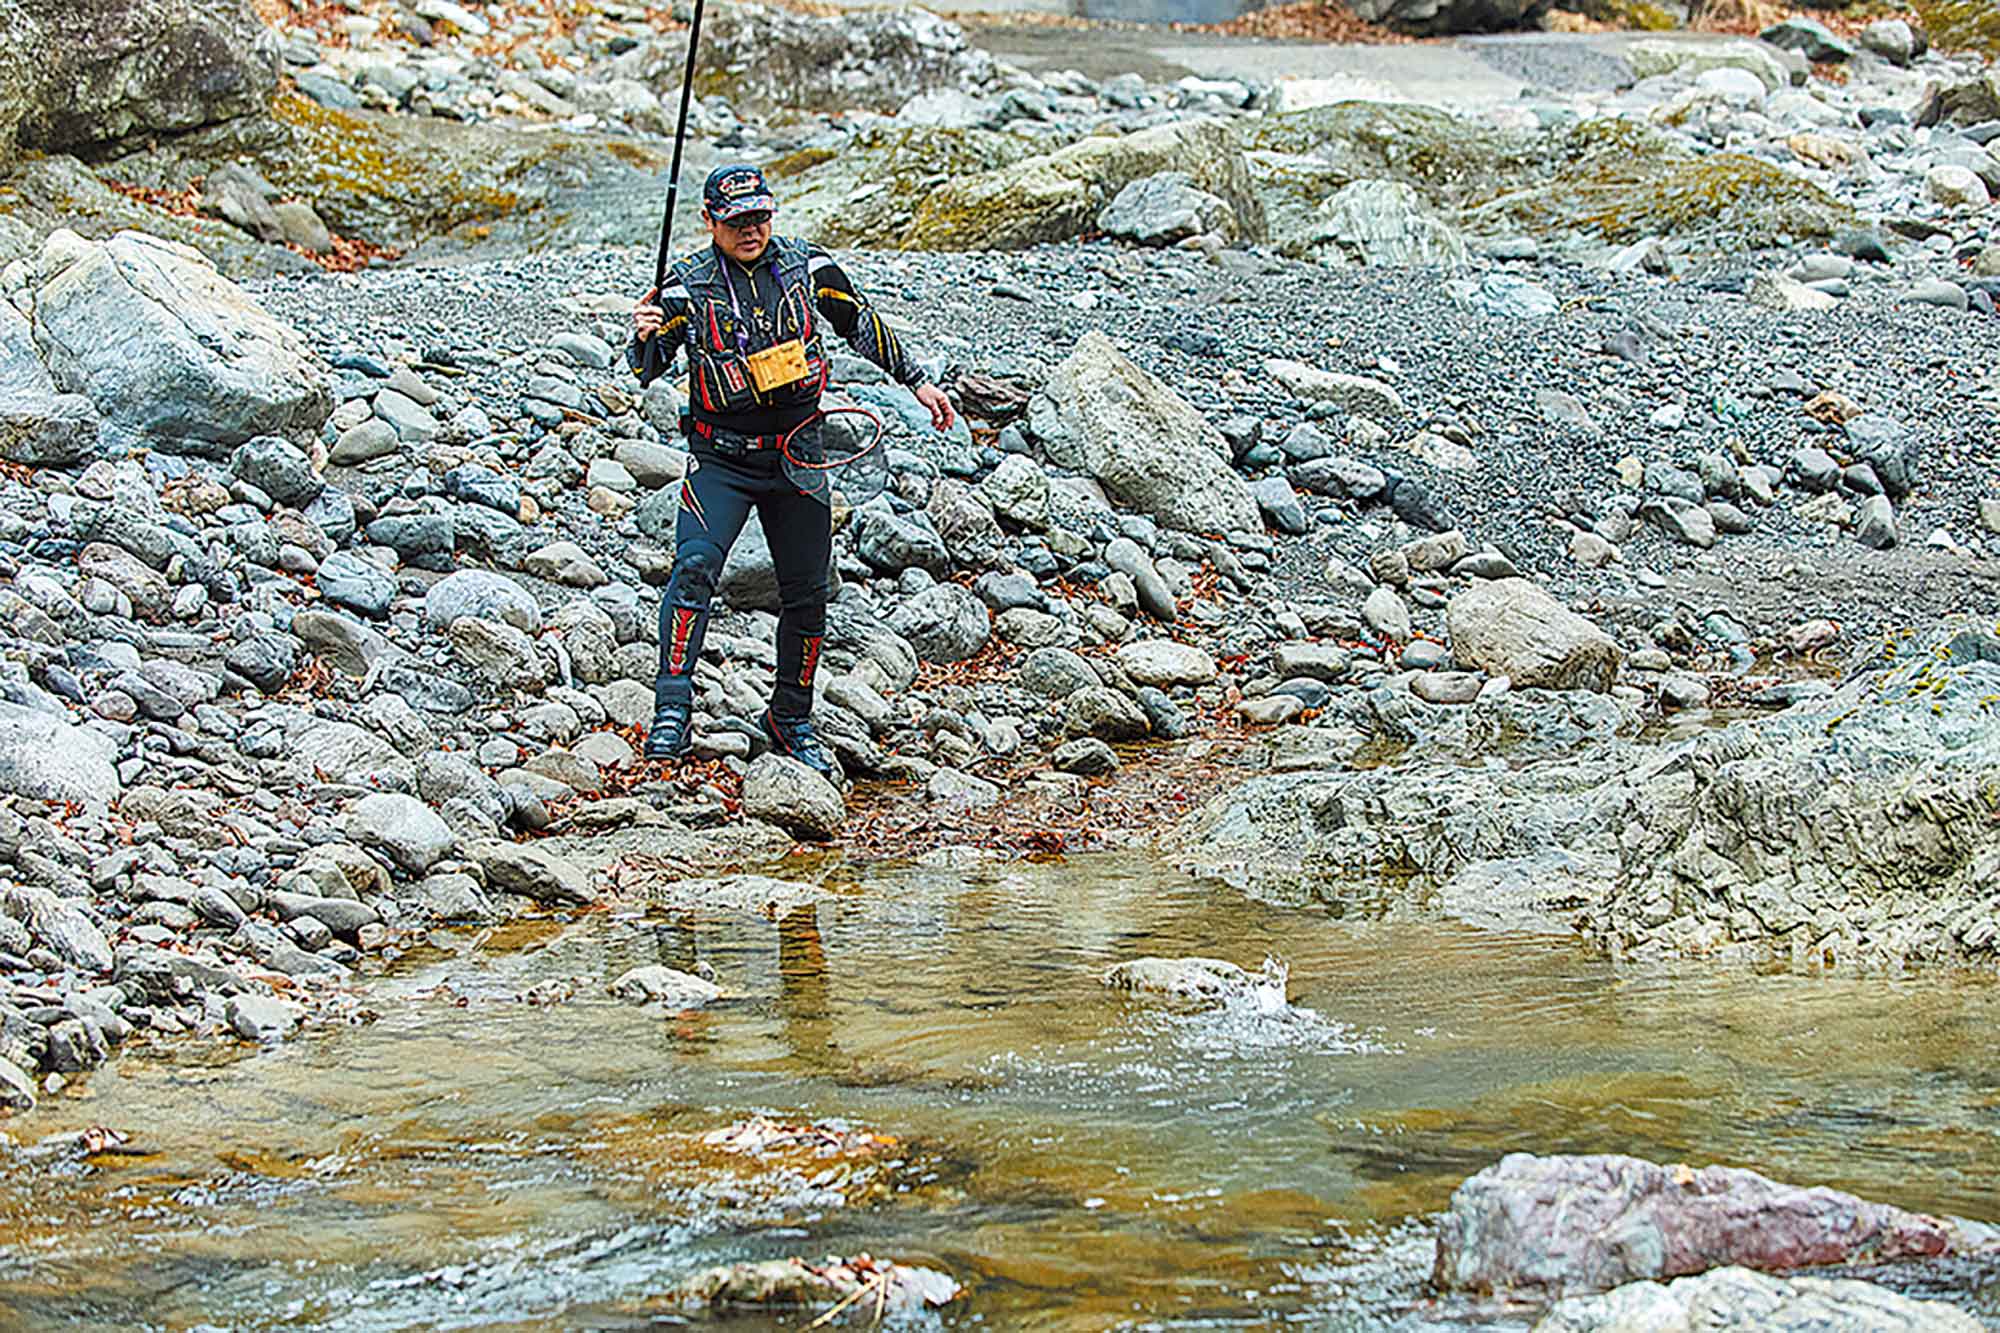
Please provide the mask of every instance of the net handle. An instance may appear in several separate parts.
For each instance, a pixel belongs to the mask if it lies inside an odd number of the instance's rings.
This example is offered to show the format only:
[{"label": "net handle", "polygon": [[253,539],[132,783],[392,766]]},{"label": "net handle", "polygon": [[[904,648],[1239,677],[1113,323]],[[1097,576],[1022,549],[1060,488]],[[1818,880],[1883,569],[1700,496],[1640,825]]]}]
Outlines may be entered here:
[{"label": "net handle", "polygon": [[[779,447],[782,459],[788,466],[809,472],[828,471],[855,462],[877,449],[882,443],[886,430],[883,420],[869,409],[856,405],[822,409],[793,428],[782,437]],[[791,452],[791,442],[799,432],[832,416],[842,414],[863,416],[875,427],[874,437],[866,447],[842,459],[829,461],[808,462],[797,459]]]}]

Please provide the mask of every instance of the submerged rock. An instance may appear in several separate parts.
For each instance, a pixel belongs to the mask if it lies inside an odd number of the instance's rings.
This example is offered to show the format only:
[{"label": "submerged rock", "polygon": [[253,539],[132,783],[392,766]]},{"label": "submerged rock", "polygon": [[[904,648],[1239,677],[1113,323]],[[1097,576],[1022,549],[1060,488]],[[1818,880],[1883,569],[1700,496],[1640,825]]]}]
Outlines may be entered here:
[{"label": "submerged rock", "polygon": [[1985,1325],[1945,1302],[1915,1300],[1867,1282],[1813,1277],[1780,1278],[1733,1266],[1664,1284],[1649,1281],[1626,1284],[1604,1295],[1567,1298],[1557,1303],[1535,1327],[1535,1333],[1667,1333],[1671,1330],[1701,1330],[1705,1333],[1978,1333]]},{"label": "submerged rock", "polygon": [[678,1305],[723,1313],[738,1310],[772,1310],[831,1305],[850,1298],[872,1316],[877,1292],[885,1292],[886,1312],[900,1318],[947,1304],[960,1292],[959,1284],[941,1272],[860,1257],[849,1261],[830,1257],[814,1265],[800,1259],[749,1262],[703,1270],[674,1289],[671,1300]]},{"label": "submerged rock", "polygon": [[1202,1002],[1223,1003],[1250,1001],[1264,1009],[1275,1010],[1285,1007],[1288,969],[1284,963],[1267,957],[1258,973],[1253,974],[1227,960],[1199,957],[1172,958],[1144,957],[1110,967],[1102,979],[1105,987],[1139,994]]},{"label": "submerged rock", "polygon": [[1828,1189],[1790,1186],[1740,1168],[1667,1166],[1616,1155],[1542,1157],[1516,1152],[1461,1184],[1439,1230],[1434,1281],[1440,1290],[1538,1297],[1608,1291],[1629,1282],[1693,1274],[1732,1265],[1763,1270],[1934,1257],[2000,1245],[2000,1233],[1982,1225],[1916,1214]]},{"label": "submerged rock", "polygon": [[648,965],[629,970],[610,983],[607,989],[613,997],[639,1004],[657,1004],[669,1009],[680,1010],[698,1008],[718,998],[722,991],[710,979],[661,965]]}]

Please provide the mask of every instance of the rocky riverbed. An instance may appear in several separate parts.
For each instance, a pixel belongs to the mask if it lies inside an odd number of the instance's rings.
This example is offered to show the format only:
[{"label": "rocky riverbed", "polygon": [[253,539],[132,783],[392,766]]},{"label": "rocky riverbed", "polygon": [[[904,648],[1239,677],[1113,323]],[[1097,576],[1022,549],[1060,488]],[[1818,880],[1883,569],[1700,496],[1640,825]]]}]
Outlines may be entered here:
[{"label": "rocky riverbed", "polygon": [[[134,1035],[283,1042],[305,1024],[366,1018],[371,978],[435,933],[575,911],[813,850],[954,866],[1112,845],[1153,845],[1229,893],[1570,934],[1621,959],[1713,958],[1799,968],[1992,968],[2000,749],[2000,503],[1994,453],[1999,83],[1977,56],[1932,51],[1906,19],[1782,19],[1756,40],[1672,35],[1478,48],[1501,82],[1425,105],[1385,79],[1262,77],[1262,69],[1172,79],[1017,67],[923,10],[836,16],[719,4],[697,110],[691,171],[727,155],[765,163],[793,228],[836,248],[965,412],[949,436],[859,358],[836,356],[834,399],[884,420],[890,489],[840,513],[819,722],[851,783],[844,790],[763,749],[751,723],[770,684],[775,575],[754,525],[731,559],[698,688],[697,761],[670,771],[639,761],[684,456],[670,383],[639,393],[621,364],[626,312],[648,273],[681,22],[671,11],[362,3],[250,11],[104,0],[102,55],[52,54],[56,28],[31,5],[0,54],[21,75],[0,114],[0,836],[0,1093],[18,1111],[67,1094]],[[665,968],[596,980],[649,1005],[700,1006],[711,982]]]}]

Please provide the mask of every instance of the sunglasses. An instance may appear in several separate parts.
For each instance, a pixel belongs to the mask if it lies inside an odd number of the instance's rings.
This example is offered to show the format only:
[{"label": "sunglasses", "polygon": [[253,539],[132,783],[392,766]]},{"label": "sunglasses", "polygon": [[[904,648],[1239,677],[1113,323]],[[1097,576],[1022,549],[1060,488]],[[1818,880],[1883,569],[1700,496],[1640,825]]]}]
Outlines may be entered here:
[{"label": "sunglasses", "polygon": [[765,212],[756,212],[721,221],[721,225],[737,231],[749,231],[768,226],[772,220],[772,214]]}]

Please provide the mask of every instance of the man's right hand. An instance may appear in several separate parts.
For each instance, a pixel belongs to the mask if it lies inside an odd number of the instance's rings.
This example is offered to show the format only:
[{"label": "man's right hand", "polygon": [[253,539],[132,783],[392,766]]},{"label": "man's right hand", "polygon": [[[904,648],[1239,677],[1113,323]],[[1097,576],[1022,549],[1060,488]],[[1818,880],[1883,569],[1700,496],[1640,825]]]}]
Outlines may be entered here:
[{"label": "man's right hand", "polygon": [[664,311],[656,302],[658,291],[657,287],[648,292],[633,308],[632,317],[636,338],[640,341],[645,341],[658,331],[664,322]]}]

